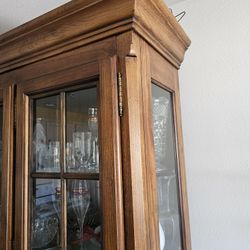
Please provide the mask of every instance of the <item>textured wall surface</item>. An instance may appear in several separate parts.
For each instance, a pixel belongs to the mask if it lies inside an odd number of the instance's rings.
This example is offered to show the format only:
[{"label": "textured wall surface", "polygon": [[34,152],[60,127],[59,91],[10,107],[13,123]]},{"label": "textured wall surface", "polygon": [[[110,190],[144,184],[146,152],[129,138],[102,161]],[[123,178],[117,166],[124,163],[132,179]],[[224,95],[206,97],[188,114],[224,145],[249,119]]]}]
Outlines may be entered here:
[{"label": "textured wall surface", "polygon": [[187,12],[186,16],[181,20],[181,24],[192,40],[192,45],[188,51],[180,72],[181,96],[184,137],[191,226],[193,250],[250,250],[250,244],[250,0],[187,0],[175,5],[170,6],[176,14],[183,10]]}]

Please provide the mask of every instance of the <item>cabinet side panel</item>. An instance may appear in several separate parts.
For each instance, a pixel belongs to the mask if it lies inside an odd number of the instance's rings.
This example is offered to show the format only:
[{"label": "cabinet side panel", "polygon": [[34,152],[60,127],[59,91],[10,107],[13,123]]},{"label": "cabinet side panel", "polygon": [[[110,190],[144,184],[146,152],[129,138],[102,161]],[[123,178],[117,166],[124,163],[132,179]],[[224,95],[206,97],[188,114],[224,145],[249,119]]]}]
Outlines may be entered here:
[{"label": "cabinet side panel", "polygon": [[153,81],[157,83],[158,86],[172,93],[173,99],[174,124],[175,128],[176,146],[178,166],[179,182],[179,193],[180,198],[179,198],[181,214],[182,234],[183,246],[185,250],[190,250],[191,246],[190,227],[189,222],[188,203],[186,183],[186,176],[185,169],[184,154],[182,132],[181,120],[180,101],[179,84],[178,79],[178,70],[171,63],[166,60],[159,54],[153,49],[149,47],[150,54],[151,68],[151,77]]}]

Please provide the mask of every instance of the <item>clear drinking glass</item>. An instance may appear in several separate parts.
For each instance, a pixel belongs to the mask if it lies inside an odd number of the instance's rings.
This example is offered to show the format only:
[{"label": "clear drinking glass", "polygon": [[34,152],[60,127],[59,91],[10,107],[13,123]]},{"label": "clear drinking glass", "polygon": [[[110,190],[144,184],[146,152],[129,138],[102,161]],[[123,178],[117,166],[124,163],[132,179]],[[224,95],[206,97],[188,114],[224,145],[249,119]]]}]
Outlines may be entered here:
[{"label": "clear drinking glass", "polygon": [[77,169],[76,168],[74,153],[73,143],[71,142],[67,142],[66,145],[66,163],[67,167],[70,172],[76,172]]},{"label": "clear drinking glass", "polygon": [[98,109],[94,107],[88,109],[88,127],[91,132],[92,132],[94,138],[95,137],[97,140],[98,136]]},{"label": "clear drinking glass", "polygon": [[49,167],[49,171],[54,172],[59,172],[60,170],[60,145],[59,141],[52,141],[54,142],[49,142],[48,151],[48,155],[49,161],[48,165]]},{"label": "clear drinking glass", "polygon": [[92,133],[90,132],[76,132],[74,133],[73,134],[73,149],[76,167],[76,171],[81,172],[88,172],[89,170],[92,146]]},{"label": "clear drinking glass", "polygon": [[79,226],[80,231],[79,232],[80,235],[82,235],[83,227],[84,220],[90,204],[90,193],[87,184],[86,180],[74,180],[72,183],[71,192],[71,196],[70,198],[71,202],[74,212],[76,215]]},{"label": "clear drinking glass", "polygon": [[99,172],[99,154],[98,135],[98,109],[96,108],[89,108],[88,113],[88,127],[92,134],[92,154],[90,159],[89,170],[91,172]]}]

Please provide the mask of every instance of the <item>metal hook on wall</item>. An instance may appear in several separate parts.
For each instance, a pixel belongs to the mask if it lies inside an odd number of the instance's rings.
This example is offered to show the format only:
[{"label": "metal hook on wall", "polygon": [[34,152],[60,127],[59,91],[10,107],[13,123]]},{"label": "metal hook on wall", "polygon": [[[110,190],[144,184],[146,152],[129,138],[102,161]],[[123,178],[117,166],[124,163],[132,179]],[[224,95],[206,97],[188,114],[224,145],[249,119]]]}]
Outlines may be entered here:
[{"label": "metal hook on wall", "polygon": [[[186,12],[187,11],[183,11],[179,13],[180,14],[175,15],[175,17],[179,23],[184,16],[185,16]],[[173,10],[170,8],[169,8],[172,13],[173,13]]]},{"label": "metal hook on wall", "polygon": [[[186,12],[184,11],[181,12],[175,16],[178,22],[180,22],[181,19],[185,16]],[[178,19],[178,17],[179,17],[179,18]]]}]

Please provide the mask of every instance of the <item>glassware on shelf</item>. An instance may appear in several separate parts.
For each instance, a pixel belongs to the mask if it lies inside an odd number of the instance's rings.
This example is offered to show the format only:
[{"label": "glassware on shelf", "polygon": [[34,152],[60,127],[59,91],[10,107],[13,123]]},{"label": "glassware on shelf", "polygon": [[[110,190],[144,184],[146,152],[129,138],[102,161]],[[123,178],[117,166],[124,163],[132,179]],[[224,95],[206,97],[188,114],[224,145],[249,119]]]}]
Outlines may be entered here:
[{"label": "glassware on shelf", "polygon": [[157,180],[158,200],[159,228],[159,232],[162,239],[162,235],[164,235],[165,241],[164,247],[161,243],[161,250],[182,250],[181,232],[180,215],[178,185],[178,173],[177,168],[178,164],[177,160],[174,122],[174,118],[172,100],[172,94],[168,91],[152,83],[152,110],[153,130],[156,167]]},{"label": "glassware on shelf", "polygon": [[98,109],[96,108],[89,108],[88,111],[88,127],[92,134],[92,155],[90,159],[89,170],[91,172],[99,172],[99,154],[98,135]]},{"label": "glassware on shelf", "polygon": [[160,215],[163,214],[174,212],[176,212],[176,210],[172,204],[173,201],[171,199],[171,191],[170,186],[171,188],[171,183],[176,180],[176,175],[173,173],[172,175],[168,175],[158,176],[158,201],[159,211]]},{"label": "glassware on shelf", "polygon": [[165,235],[165,241],[166,243],[164,248],[162,249],[165,250],[181,250],[181,242],[179,228],[180,223],[179,220],[179,216],[176,212],[175,214],[170,214],[167,216],[161,218],[161,224],[163,231]]},{"label": "glassware on shelf", "polygon": [[91,144],[91,156],[89,161],[88,170],[90,172],[99,172],[99,149],[98,142],[96,138],[93,138],[91,142],[92,146]]},{"label": "glassware on shelf", "polygon": [[41,218],[43,217],[38,217],[34,219],[32,223],[32,249],[35,248],[41,248],[48,245],[55,237],[57,233],[58,229],[58,219],[55,217]]},{"label": "glassware on shelf", "polygon": [[[51,247],[59,247],[60,243],[59,237],[60,237],[59,231],[60,225],[59,227],[60,216],[58,215],[59,211],[55,209],[54,198],[53,200],[54,192],[54,186],[60,186],[60,180],[42,179],[37,179],[34,181],[33,190],[34,193],[32,197],[33,202],[32,202],[31,225],[31,249],[36,249],[38,248],[47,249]],[[58,203],[58,207],[60,206]],[[59,197],[56,198],[60,199]]]},{"label": "glassware on shelf", "polygon": [[[68,197],[67,202],[67,221],[68,219],[67,229],[68,249],[85,249],[89,250],[90,249],[97,250],[101,249],[101,239],[102,241],[101,232],[101,221],[102,217],[100,211],[99,194],[96,193],[99,192],[99,181],[89,180],[82,181],[87,185],[87,189],[89,192],[89,205],[85,215],[83,223],[78,220],[79,212],[75,212],[75,202],[73,203],[72,201],[74,193],[71,191],[75,189],[75,182],[79,180],[67,180],[67,193]],[[83,225],[82,232],[80,232],[80,225]]]},{"label": "glassware on shelf", "polygon": [[76,171],[76,167],[74,153],[73,143],[71,142],[67,142],[66,145],[66,162],[67,168],[70,172],[74,172]]},{"label": "glassware on shelf", "polygon": [[46,135],[45,130],[42,124],[42,119],[37,117],[36,122],[33,137],[33,145],[34,149],[33,150],[35,170],[38,171],[45,171],[45,170],[47,166],[47,154],[48,152],[46,142]]},{"label": "glassware on shelf", "polygon": [[49,141],[48,152],[48,172],[60,172],[60,145],[59,141],[51,141],[50,143]]},{"label": "glassware on shelf", "polygon": [[90,132],[74,132],[73,135],[73,149],[76,167],[76,171],[81,172],[88,172],[90,164],[90,162],[92,147],[91,142],[92,144],[92,133]]},{"label": "glassware on shelf", "polygon": [[160,98],[155,98],[153,101],[153,123],[155,154],[157,166],[157,171],[162,171],[165,167],[164,165],[166,156],[167,148],[167,125],[168,119],[169,101],[167,98],[163,97],[158,97]]},{"label": "glassware on shelf", "polygon": [[97,138],[98,136],[98,109],[96,108],[89,108],[88,111],[88,127],[91,132],[92,132],[93,136]]},{"label": "glassware on shelf", "polygon": [[89,208],[90,202],[90,192],[86,180],[73,180],[72,182],[70,198],[73,209],[76,216],[79,227],[79,238],[81,239],[83,235],[83,227],[86,214]]},{"label": "glassware on shelf", "polygon": [[60,219],[61,207],[61,187],[60,182],[59,180],[55,180],[53,183],[53,189],[52,200],[53,206],[59,219]]},{"label": "glassware on shelf", "polygon": [[160,250],[164,250],[165,244],[165,237],[163,229],[161,224],[159,221],[159,228],[160,242]]}]

